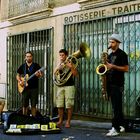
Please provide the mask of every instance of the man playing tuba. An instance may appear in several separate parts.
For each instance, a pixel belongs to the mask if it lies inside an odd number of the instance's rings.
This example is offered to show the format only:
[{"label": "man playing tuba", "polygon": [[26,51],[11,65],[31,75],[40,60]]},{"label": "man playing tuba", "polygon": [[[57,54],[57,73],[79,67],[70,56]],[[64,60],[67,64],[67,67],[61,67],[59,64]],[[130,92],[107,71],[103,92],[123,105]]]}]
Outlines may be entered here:
[{"label": "man playing tuba", "polygon": [[60,62],[58,66],[56,68],[54,72],[54,76],[57,72],[58,75],[59,73],[60,79],[62,75],[63,77],[63,71],[66,71],[63,69],[67,69],[67,71],[72,73],[68,79],[65,83],[66,84],[63,84],[59,86],[57,84],[58,89],[56,97],[56,105],[58,109],[59,121],[57,122],[57,126],[60,127],[62,126],[63,120],[64,110],[64,106],[66,107],[67,111],[67,120],[65,126],[66,128],[70,128],[70,123],[72,115],[74,103],[75,91],[74,81],[73,77],[78,75],[78,72],[76,68],[72,62],[73,61],[66,61],[68,56],[68,52],[64,49],[61,49],[59,52]]}]

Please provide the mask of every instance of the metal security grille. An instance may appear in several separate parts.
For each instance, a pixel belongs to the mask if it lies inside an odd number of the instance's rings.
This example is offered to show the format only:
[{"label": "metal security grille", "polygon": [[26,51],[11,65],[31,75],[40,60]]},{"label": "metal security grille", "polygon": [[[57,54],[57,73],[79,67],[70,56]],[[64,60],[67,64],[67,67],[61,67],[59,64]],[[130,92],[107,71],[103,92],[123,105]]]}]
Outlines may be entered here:
[{"label": "metal security grille", "polygon": [[48,4],[50,0],[9,0],[9,7],[8,16],[9,18],[13,17],[18,16],[29,13],[34,12],[45,9],[48,7]]},{"label": "metal security grille", "polygon": [[96,68],[100,63],[100,57],[102,52],[107,50],[108,46],[108,39],[111,34],[115,32],[119,33],[123,39],[123,43],[121,44],[121,48],[128,54],[129,60],[129,68],[130,66],[129,72],[125,74],[125,89],[123,101],[124,112],[125,116],[136,116],[140,115],[140,87],[138,83],[140,82],[140,33],[139,35],[140,29],[140,14],[133,14],[129,15],[124,15],[115,17],[111,17],[77,23],[69,24],[64,25],[64,37],[65,41],[64,42],[65,48],[69,50],[70,54],[74,52],[79,49],[80,42],[86,42],[89,46],[91,50],[92,55],[90,61],[83,58],[79,59],[79,64],[78,68],[79,72],[79,77],[76,81],[77,95],[76,93],[75,107],[74,111],[76,114],[95,117],[103,118],[107,118],[111,117],[111,106],[110,102],[104,101],[101,97],[101,84],[100,77],[96,73]]},{"label": "metal security grille", "polygon": [[12,110],[16,110],[21,107],[21,95],[18,93],[17,86],[16,76],[18,67],[23,63],[24,63],[25,52],[27,51],[31,51],[33,52],[33,56],[34,62],[35,62],[39,63],[41,67],[46,67],[43,77],[39,79],[39,100],[38,109],[44,114],[51,114],[53,102],[53,92],[52,73],[52,61],[53,55],[52,57],[53,51],[53,27],[49,29],[26,33],[17,35],[9,36],[7,41],[8,45],[7,44],[8,49],[7,58],[8,63],[7,67],[8,75],[7,84],[8,82],[7,95],[7,103],[8,109]]}]

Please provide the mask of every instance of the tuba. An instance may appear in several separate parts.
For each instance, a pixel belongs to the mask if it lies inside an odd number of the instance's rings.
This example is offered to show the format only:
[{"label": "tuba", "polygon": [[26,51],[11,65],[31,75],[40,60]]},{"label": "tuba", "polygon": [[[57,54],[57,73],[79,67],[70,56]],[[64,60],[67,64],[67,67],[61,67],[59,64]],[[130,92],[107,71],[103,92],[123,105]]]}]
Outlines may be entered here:
[{"label": "tuba", "polygon": [[91,53],[90,49],[86,43],[81,43],[80,46],[79,50],[73,53],[72,55],[68,56],[66,60],[63,64],[61,70],[59,69],[57,69],[53,76],[53,80],[56,85],[59,86],[63,86],[68,80],[71,76],[72,74],[71,70],[66,66],[67,61],[68,62],[71,62],[74,66],[75,69],[78,65],[78,59],[84,57],[88,59],[90,58],[91,54]]},{"label": "tuba", "polygon": [[98,65],[96,69],[96,72],[99,76],[100,74],[101,86],[101,91],[104,99],[107,99],[107,84],[106,77],[106,73],[108,69],[106,65],[107,60],[108,56],[108,51],[111,47],[110,46],[107,50],[107,52],[103,52],[101,55],[101,64]]}]

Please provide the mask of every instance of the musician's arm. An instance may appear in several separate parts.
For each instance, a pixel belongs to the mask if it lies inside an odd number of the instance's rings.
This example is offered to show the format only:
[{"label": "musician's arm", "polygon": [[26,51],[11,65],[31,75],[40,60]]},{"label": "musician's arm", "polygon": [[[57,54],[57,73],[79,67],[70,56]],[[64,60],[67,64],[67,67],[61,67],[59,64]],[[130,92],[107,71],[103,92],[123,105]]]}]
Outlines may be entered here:
[{"label": "musician's arm", "polygon": [[21,83],[22,82],[21,77],[19,73],[17,73],[16,78],[19,83]]},{"label": "musician's arm", "polygon": [[62,69],[63,67],[64,66],[60,63],[61,64],[58,64],[54,70],[53,74],[54,72],[54,75],[57,71]]},{"label": "musician's arm", "polygon": [[70,69],[73,75],[74,76],[78,76],[78,71],[77,70],[72,63],[68,62],[67,65]]},{"label": "musician's arm", "polygon": [[54,74],[57,72],[58,68],[56,67],[54,71]]},{"label": "musician's arm", "polygon": [[115,65],[107,62],[107,64],[106,64],[108,69],[114,69],[119,71],[128,72],[129,68],[129,66],[128,65],[120,66]]},{"label": "musician's arm", "polygon": [[72,67],[71,66],[71,71],[73,75],[74,76],[78,76],[78,72],[76,68]]}]

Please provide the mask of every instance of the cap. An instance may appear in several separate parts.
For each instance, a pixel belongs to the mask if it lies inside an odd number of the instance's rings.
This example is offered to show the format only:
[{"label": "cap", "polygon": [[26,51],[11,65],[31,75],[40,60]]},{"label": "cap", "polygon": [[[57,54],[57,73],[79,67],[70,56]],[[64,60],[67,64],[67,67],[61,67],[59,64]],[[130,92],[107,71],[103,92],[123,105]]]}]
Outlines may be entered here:
[{"label": "cap", "polygon": [[112,34],[109,39],[111,40],[115,40],[120,43],[122,42],[121,38],[119,34]]}]

